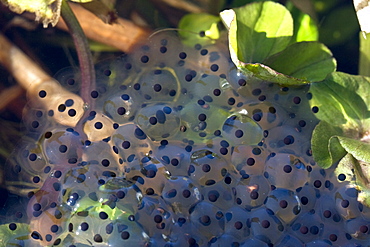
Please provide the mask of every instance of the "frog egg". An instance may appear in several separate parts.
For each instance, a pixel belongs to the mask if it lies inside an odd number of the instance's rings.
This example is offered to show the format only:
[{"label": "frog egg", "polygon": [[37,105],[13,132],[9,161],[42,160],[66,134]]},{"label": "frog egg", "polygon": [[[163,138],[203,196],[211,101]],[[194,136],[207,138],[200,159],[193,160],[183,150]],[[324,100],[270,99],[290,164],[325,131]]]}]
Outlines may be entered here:
[{"label": "frog egg", "polygon": [[[66,221],[69,216],[69,213],[64,213],[63,209],[54,202],[50,206],[43,210],[38,211],[34,211],[34,216],[30,217],[29,229],[31,233],[31,237],[34,241],[39,243],[42,245],[49,245],[55,242],[58,238],[65,230]],[[35,204],[34,209],[38,209],[37,206],[39,204]]]},{"label": "frog egg", "polygon": [[289,190],[283,189],[278,189],[272,190],[269,194],[265,203],[266,208],[267,208],[274,212],[274,214],[284,221],[282,222],[288,223],[292,222],[297,216],[301,211],[300,201],[295,193],[295,192]]},{"label": "frog egg", "polygon": [[236,201],[235,199],[236,204],[248,210],[261,206],[265,201],[270,190],[270,185],[264,176],[253,176],[247,179],[241,179],[233,188],[235,195]]},{"label": "frog egg", "polygon": [[92,111],[89,116],[87,121],[84,123],[83,130],[86,135],[88,139],[88,140],[93,142],[102,140],[111,136],[115,129],[114,130],[114,125],[111,119],[104,115],[98,112]]},{"label": "frog egg", "polygon": [[190,215],[190,220],[194,228],[201,234],[208,238],[217,237],[223,234],[224,230],[225,222],[224,214],[221,209],[214,205],[210,203],[206,202],[201,202],[197,204],[189,211]]},{"label": "frog egg", "polygon": [[142,225],[146,233],[151,237],[155,236],[160,235],[168,236],[172,230],[173,225],[175,221],[174,222],[174,217],[173,213],[165,202],[161,197],[153,196],[144,196],[141,201],[137,212],[135,216],[135,221]]},{"label": "frog egg", "polygon": [[315,207],[316,210],[318,215],[320,215],[321,220],[326,224],[330,224],[335,225],[338,227],[342,226],[343,222],[343,219],[339,213],[336,208],[335,198],[331,195],[324,195],[320,197],[321,198],[317,201],[317,205]]},{"label": "frog egg", "polygon": [[369,221],[359,217],[357,218],[351,219],[345,222],[345,229],[350,236],[347,236],[348,239],[355,238],[353,239],[360,240],[366,240],[367,243],[369,243],[370,235],[370,225]]},{"label": "frog egg", "polygon": [[251,235],[260,240],[268,244],[275,244],[280,239],[283,234],[285,229],[282,223],[274,214],[270,209],[260,208],[252,211],[251,210],[250,217],[247,221],[247,224],[250,225]]},{"label": "frog egg", "polygon": [[191,163],[188,169],[188,175],[191,180],[196,184],[204,186],[209,186],[214,184],[224,179],[228,172],[229,166],[224,159],[224,158],[211,151],[207,149],[203,149],[195,151],[191,154]]},{"label": "frog egg", "polygon": [[170,139],[174,135],[180,130],[180,119],[179,114],[176,110],[171,107],[167,105],[161,104],[153,105],[143,107],[136,115],[136,122],[145,133],[153,140],[165,138]]},{"label": "frog egg", "polygon": [[321,238],[325,241],[332,244],[332,245],[339,246],[344,246],[344,245],[349,243],[350,242],[348,238],[349,234],[343,229],[344,227],[343,222],[339,222],[341,223],[339,224],[335,222],[326,222],[325,225],[323,233]]},{"label": "frog egg", "polygon": [[281,247],[290,247],[303,246],[303,243],[295,237],[291,235],[285,235],[283,239],[277,244],[276,245],[276,246]]},{"label": "frog egg", "polygon": [[250,212],[241,207],[237,206],[232,206],[234,207],[230,207],[226,210],[224,210],[225,214],[225,234],[234,238],[234,242],[236,240],[242,242],[247,239],[246,238],[250,236],[250,230],[246,222],[247,220],[250,216]]},{"label": "frog egg", "polygon": [[208,104],[204,100],[200,99],[194,99],[185,105],[180,107],[181,128],[179,133],[175,138],[181,140],[185,138],[193,141],[197,144],[202,143],[206,140],[208,140],[220,135],[221,133],[222,124],[229,115],[229,112],[224,109]]},{"label": "frog egg", "polygon": [[65,128],[59,128],[57,129],[49,130],[45,132],[41,138],[42,148],[45,154],[46,158],[50,164],[62,164],[71,166],[75,166],[77,164],[81,161],[81,157],[83,150],[83,144],[81,136],[78,132],[71,128],[63,129]]},{"label": "frog egg", "polygon": [[185,150],[189,145],[181,145],[177,142],[173,141],[168,141],[165,139],[161,141],[159,146],[153,150],[153,154],[161,163],[165,165],[166,168],[172,176],[188,176],[188,170],[190,163],[190,159],[191,153]]},{"label": "frog egg", "polygon": [[44,182],[47,178],[48,174],[43,172],[47,165],[47,161],[44,156],[37,143],[32,142],[27,138],[23,138],[21,142],[13,152],[4,165],[8,168],[4,170],[4,178],[8,178],[4,181],[9,191],[15,191],[27,194],[27,192],[41,188]]},{"label": "frog egg", "polygon": [[262,130],[268,130],[274,127],[279,126],[282,124],[283,120],[287,118],[288,116],[286,112],[283,108],[268,102],[246,102],[242,107],[248,116],[252,119],[259,125]]},{"label": "frog egg", "polygon": [[222,129],[222,136],[229,142],[233,145],[256,145],[262,140],[263,136],[263,131],[260,126],[256,123],[257,122],[244,113],[248,113],[241,110],[241,112],[232,115],[227,118],[224,122]]},{"label": "frog egg", "polygon": [[143,167],[140,172],[141,172],[141,176],[137,175],[133,177],[131,177],[131,173],[127,173],[127,178],[132,181],[136,181],[136,184],[139,189],[146,195],[162,195],[162,191],[165,183],[168,179],[170,175],[167,170],[162,164],[154,163],[149,163],[144,165],[143,166]]},{"label": "frog egg", "polygon": [[209,241],[208,237],[204,235],[199,233],[198,229],[193,225],[189,219],[190,218],[178,217],[175,221],[173,228],[173,230],[170,236],[166,236],[167,240],[168,246],[178,247],[189,246],[207,246]]},{"label": "frog egg", "polygon": [[320,193],[316,190],[310,185],[308,184],[306,184],[302,187],[298,188],[295,190],[301,204],[301,211],[304,212],[310,211],[311,209],[315,207],[317,201],[320,197]]},{"label": "frog egg", "polygon": [[220,246],[229,247],[240,246],[240,242],[235,240],[235,238],[234,237],[227,234],[223,234],[222,236],[215,238],[211,239],[210,244],[209,246],[212,247]]},{"label": "frog egg", "polygon": [[112,140],[114,144],[112,148],[115,153],[122,157],[123,162],[131,162],[137,159],[141,160],[142,159],[147,159],[152,150],[147,136],[143,130],[134,124],[130,123],[131,124],[126,124],[119,127],[115,130],[112,136]]},{"label": "frog egg", "polygon": [[243,243],[243,244],[239,246],[242,247],[267,247],[272,246],[270,245],[265,242],[258,239],[254,237],[252,238],[250,238]]},{"label": "frog egg", "polygon": [[282,188],[286,188],[292,190],[296,189],[303,186],[308,180],[309,173],[306,168],[306,164],[301,161],[297,156],[291,154],[283,153],[279,153],[274,156],[269,157],[266,162],[264,175],[270,183],[276,187]]},{"label": "frog egg", "polygon": [[320,239],[323,233],[324,228],[324,224],[321,220],[319,216],[315,211],[314,209],[310,210],[310,211],[300,215],[290,226],[290,230],[294,236],[295,236],[303,242],[305,243],[318,239]]},{"label": "frog egg", "polygon": [[49,80],[39,84],[36,86],[29,89],[29,95],[38,95],[38,98],[30,97],[28,98],[32,99],[29,102],[32,108],[43,109],[47,109],[48,115],[53,117],[54,121],[62,125],[67,126],[74,127],[79,122],[83,115],[85,109],[83,100],[78,96],[68,91],[61,86],[57,81],[53,80]]},{"label": "frog egg", "polygon": [[305,244],[305,246],[310,247],[328,247],[332,246],[330,242],[325,241],[321,240],[315,240],[313,241],[312,241],[308,243]]},{"label": "frog egg", "polygon": [[27,131],[26,135],[31,137],[32,138],[38,138],[40,134],[41,135],[43,131],[48,128],[52,128],[56,125],[52,119],[53,113],[52,116],[49,116],[48,112],[42,109],[32,108],[32,106],[30,105],[26,105],[23,111],[22,116],[23,120],[23,124]]},{"label": "frog egg", "polygon": [[359,205],[360,203],[357,199],[359,191],[357,189],[355,185],[347,185],[340,188],[336,191],[334,195],[336,208],[338,212],[344,219],[348,220],[350,219],[360,217],[361,213]]},{"label": "frog egg", "polygon": [[[103,105],[102,109],[103,113],[111,119],[116,123],[123,124],[130,122],[134,117],[139,107],[139,103],[135,102],[130,96],[130,92],[126,92],[125,90],[119,90],[118,93],[116,88],[110,95],[109,93],[109,98],[104,98],[96,104],[101,104]],[[125,86],[121,86],[122,88],[126,88]]]},{"label": "frog egg", "polygon": [[204,201],[211,203],[215,205],[223,210],[226,210],[233,206],[235,200],[232,189],[228,184],[224,183],[224,181],[221,181],[211,185],[200,188],[200,191],[204,198]]},{"label": "frog egg", "polygon": [[134,82],[134,89],[139,88],[139,90],[134,90],[133,95],[137,100],[137,98],[144,103],[155,102],[171,102],[176,101],[179,96],[180,92],[180,84],[174,70],[170,68],[164,68],[159,67],[155,68],[151,68],[142,72],[137,78]]},{"label": "frog egg", "polygon": [[286,126],[280,126],[272,129],[268,130],[268,134],[264,141],[264,146],[268,149],[273,152],[288,153],[294,154],[301,157],[306,160],[310,160],[310,158],[306,156],[311,147],[309,139],[301,133],[297,132],[297,130],[292,127]]},{"label": "frog egg", "polygon": [[165,202],[171,206],[173,212],[178,215],[182,215],[186,216],[191,206],[192,206],[198,202],[203,199],[200,192],[198,187],[193,184],[188,178],[179,176],[171,176],[166,182],[163,189],[162,193],[162,197]]},{"label": "frog egg", "polygon": [[268,155],[266,151],[262,147],[255,145],[239,145],[234,147],[231,157],[231,161],[232,163],[243,178],[247,178],[251,176],[258,175],[262,175],[264,170],[265,162]]}]

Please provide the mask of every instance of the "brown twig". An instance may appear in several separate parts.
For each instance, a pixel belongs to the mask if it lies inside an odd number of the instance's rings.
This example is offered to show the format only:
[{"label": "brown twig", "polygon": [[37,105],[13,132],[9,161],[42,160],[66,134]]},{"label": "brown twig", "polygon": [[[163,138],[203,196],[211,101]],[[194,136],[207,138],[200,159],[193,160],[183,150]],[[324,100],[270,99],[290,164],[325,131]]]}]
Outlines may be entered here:
[{"label": "brown twig", "polygon": [[[120,18],[117,19],[117,22],[111,25],[105,23],[100,19],[90,12],[77,4],[70,4],[70,5],[78,20],[85,34],[88,38],[99,42],[105,44],[112,46],[122,51],[126,52],[130,52],[136,44],[147,38],[150,34],[151,30],[137,26],[130,21]],[[64,21],[61,18],[56,27],[61,29],[67,31],[67,27]]]}]

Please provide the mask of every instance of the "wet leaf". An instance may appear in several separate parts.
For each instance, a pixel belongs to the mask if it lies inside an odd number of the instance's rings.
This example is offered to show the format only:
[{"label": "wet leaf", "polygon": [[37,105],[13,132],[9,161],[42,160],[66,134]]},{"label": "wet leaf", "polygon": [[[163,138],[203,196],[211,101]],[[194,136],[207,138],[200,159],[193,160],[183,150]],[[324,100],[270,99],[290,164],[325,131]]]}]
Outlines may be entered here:
[{"label": "wet leaf", "polygon": [[279,52],[286,48],[290,41],[293,34],[293,20],[291,15],[285,7],[277,3],[267,1],[265,2],[255,2],[242,7],[224,11],[221,13],[221,17],[226,25],[229,29],[229,43],[232,60],[236,65],[240,61],[244,63],[261,63],[269,56]]},{"label": "wet leaf", "polygon": [[362,76],[355,76],[339,72],[334,72],[327,77],[323,82],[313,83],[310,88],[313,97],[310,101],[311,106],[318,106],[319,112],[315,115],[320,119],[328,122],[332,125],[340,127],[345,132],[347,137],[361,138],[362,130],[370,128],[369,119],[370,115],[369,111],[370,103],[370,99],[368,96],[370,93],[370,78]]},{"label": "wet leaf", "polygon": [[341,129],[333,126],[327,122],[321,121],[315,128],[313,132],[311,142],[312,153],[314,159],[320,167],[324,168],[328,168],[332,166],[336,162],[340,160],[346,153],[346,152],[340,144],[336,139],[330,139],[334,136],[342,135],[343,133]]},{"label": "wet leaf", "polygon": [[275,70],[287,75],[303,80],[307,80],[311,82],[321,81],[325,79],[327,75],[336,70],[336,62],[328,48],[324,45],[318,42],[299,42],[291,45],[281,52],[270,57],[265,60],[264,63]]}]

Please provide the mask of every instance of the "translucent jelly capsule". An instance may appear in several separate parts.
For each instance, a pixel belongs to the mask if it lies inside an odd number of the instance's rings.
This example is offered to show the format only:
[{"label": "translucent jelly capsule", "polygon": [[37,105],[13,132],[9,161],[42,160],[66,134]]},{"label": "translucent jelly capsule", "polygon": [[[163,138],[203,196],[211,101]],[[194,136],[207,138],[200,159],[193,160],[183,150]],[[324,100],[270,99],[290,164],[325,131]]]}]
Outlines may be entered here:
[{"label": "translucent jelly capsule", "polygon": [[267,208],[274,212],[274,214],[284,221],[285,223],[289,223],[293,221],[301,211],[301,204],[295,192],[289,190],[283,189],[279,189],[272,190],[269,194],[265,203],[266,208]]},{"label": "translucent jelly capsule", "polygon": [[370,225],[369,221],[361,218],[355,218],[345,222],[345,228],[346,232],[351,236],[348,238],[353,238],[357,240],[366,240],[367,244],[370,238]]},{"label": "translucent jelly capsule", "polygon": [[41,136],[40,140],[45,157],[49,164],[54,164],[70,166],[75,166],[81,161],[81,157],[83,152],[83,145],[82,138],[78,132],[71,128],[58,128],[56,129],[48,130]]},{"label": "translucent jelly capsule", "polygon": [[111,136],[115,130],[114,128],[113,121],[109,118],[101,113],[93,111],[91,113],[90,111],[90,116],[86,122],[84,123],[83,130],[86,135],[88,139],[88,140],[93,142],[102,140]]},{"label": "translucent jelly capsule", "polygon": [[267,101],[265,102],[253,102],[245,102],[242,107],[245,113],[248,117],[252,119],[259,125],[262,130],[268,130],[274,127],[281,125],[285,118],[289,117],[285,109],[284,109],[278,105],[273,104]]},{"label": "translucent jelly capsule", "polygon": [[147,105],[141,109],[137,113],[135,121],[146,134],[153,140],[159,140],[164,138],[171,139],[180,129],[180,117],[178,111],[168,105],[164,104],[157,104],[155,105]]},{"label": "translucent jelly capsule", "polygon": [[32,106],[27,104],[23,110],[22,118],[23,116],[23,123],[27,131],[26,135],[36,139],[48,128],[54,128],[56,125],[52,118],[54,114],[43,109],[32,108]]},{"label": "translucent jelly capsule", "polygon": [[264,147],[272,152],[290,153],[295,155],[301,157],[302,160],[309,160],[310,158],[306,158],[308,149],[310,151],[310,143],[309,138],[312,136],[305,136],[300,132],[299,132],[292,127],[287,126],[279,126],[272,129],[268,130],[268,136],[263,140],[264,144]]},{"label": "translucent jelly capsule", "polygon": [[231,247],[236,246],[240,246],[240,241],[236,240],[234,237],[227,234],[223,234],[222,236],[215,238],[211,239],[210,244],[209,246],[211,247],[226,246],[224,247],[229,246]]},{"label": "translucent jelly capsule", "polygon": [[276,246],[281,247],[291,247],[302,246],[303,244],[302,242],[295,237],[291,235],[284,235],[284,238],[276,244]]},{"label": "translucent jelly capsule", "polygon": [[247,220],[250,216],[250,212],[241,207],[237,206],[233,206],[224,211],[225,217],[225,234],[234,238],[234,240],[237,240],[241,242],[245,241],[250,235],[250,229],[248,225],[247,224]]},{"label": "translucent jelly capsule", "polygon": [[204,202],[200,202],[193,207],[190,211],[190,220],[193,226],[200,234],[205,236],[208,238],[217,237],[223,234],[224,232],[225,221],[224,214],[221,209],[214,205],[210,203]]},{"label": "translucent jelly capsule", "polygon": [[357,199],[359,193],[355,185],[347,185],[340,188],[336,191],[334,195],[336,208],[340,215],[346,220],[359,217],[361,214],[359,206],[359,203]]},{"label": "translucent jelly capsule", "polygon": [[300,215],[290,226],[290,230],[294,236],[295,236],[303,242],[305,243],[309,242],[313,240],[320,239],[323,233],[323,231],[325,226],[323,222],[321,220],[319,216],[315,211],[314,209],[313,209],[308,212]]},{"label": "translucent jelly capsule", "polygon": [[327,242],[330,243],[335,246],[345,246],[345,244],[349,244],[350,242],[348,239],[349,234],[344,230],[344,227],[343,222],[339,222],[341,223],[339,224],[335,222],[326,222],[325,224],[323,233],[321,238]]},{"label": "translucent jelly capsule", "polygon": [[199,232],[198,228],[194,227],[194,226],[189,219],[190,218],[178,217],[175,221],[175,223],[173,227],[173,230],[170,236],[166,236],[166,239],[169,246],[177,247],[190,246],[206,246],[209,242],[209,238],[203,234],[199,234]]},{"label": "translucent jelly capsule", "polygon": [[241,179],[233,188],[235,195],[235,199],[236,197],[235,203],[240,206],[249,210],[260,206],[263,204],[270,190],[270,185],[264,176],[252,176],[247,179]]},{"label": "translucent jelly capsule", "polygon": [[180,92],[180,83],[175,72],[172,68],[166,67],[153,67],[155,68],[146,69],[142,71],[142,73],[137,76],[133,82],[135,86],[140,88],[140,90],[134,90],[133,95],[138,101],[139,99],[142,103],[163,102],[171,102],[176,101],[179,96]]},{"label": "translucent jelly capsule", "polygon": [[98,191],[93,191],[88,194],[88,196],[93,202],[102,202],[107,205],[109,205],[127,213],[133,215],[137,212],[139,203],[143,197],[142,191],[137,187],[135,183],[129,181],[125,178],[119,177],[114,177],[105,181],[105,184],[100,186]]},{"label": "translucent jelly capsule", "polygon": [[343,221],[343,219],[336,208],[335,201],[334,197],[331,195],[324,195],[319,198],[315,207],[315,208],[322,221],[326,224],[338,225],[336,226],[341,227],[342,227]]},{"label": "translucent jelly capsule", "polygon": [[325,241],[321,240],[316,240],[309,242],[305,244],[305,246],[310,247],[328,247],[332,246],[330,242]]},{"label": "translucent jelly capsule", "polygon": [[230,114],[225,110],[207,103],[203,100],[199,99],[194,99],[185,105],[181,106],[180,116],[181,120],[181,128],[179,134],[174,138],[180,139],[180,140],[185,138],[193,141],[197,144],[202,143],[206,140],[211,139],[221,134],[220,132],[223,124]]},{"label": "translucent jelly capsule", "polygon": [[216,183],[215,184],[206,186],[200,189],[201,194],[203,195],[204,201],[211,203],[215,205],[223,210],[226,210],[233,206],[235,200],[231,186],[230,186],[222,181],[220,181]]},{"label": "translucent jelly capsule", "polygon": [[268,154],[262,147],[255,145],[239,145],[234,147],[231,157],[231,162],[235,167],[242,177],[247,178],[250,176],[258,175],[262,175],[264,170],[265,162]]},{"label": "translucent jelly capsule", "polygon": [[6,161],[5,166],[8,168],[4,170],[4,178],[7,179],[3,182],[7,185],[7,190],[16,194],[27,195],[28,192],[36,190],[42,187],[43,183],[47,177],[50,170],[44,173],[44,169],[46,169],[47,165],[47,161],[44,156],[37,143],[35,143],[27,138],[23,138],[21,142],[13,152],[8,160]]},{"label": "translucent jelly capsule", "polygon": [[136,172],[131,172],[126,174],[128,181],[136,181],[137,187],[141,190],[144,195],[162,195],[162,192],[164,185],[170,176],[170,175],[166,168],[161,164],[152,163],[148,163],[142,166],[144,167],[140,171],[141,175],[136,175],[135,176]]},{"label": "translucent jelly capsule", "polygon": [[301,204],[302,212],[310,211],[311,209],[315,207],[317,201],[320,196],[320,193],[311,186],[307,184],[302,187],[296,189],[296,193],[299,199]]},{"label": "translucent jelly capsule", "polygon": [[285,230],[284,226],[281,221],[277,218],[271,210],[263,208],[261,208],[251,211],[250,216],[247,221],[247,224],[250,225],[251,235],[260,240],[268,244],[273,244],[277,243],[282,236]]},{"label": "translucent jelly capsule", "polygon": [[189,210],[192,206],[198,202],[203,199],[200,193],[199,188],[192,183],[189,178],[178,176],[171,176],[165,183],[163,188],[162,195],[163,200],[171,206],[173,212],[177,214],[178,216],[182,215],[184,217],[189,214]]},{"label": "translucent jelly capsule", "polygon": [[188,176],[188,170],[190,163],[190,159],[191,153],[185,149],[192,146],[187,146],[187,143],[181,143],[173,141],[168,141],[165,139],[158,144],[161,144],[156,147],[154,146],[153,154],[161,163],[165,165],[167,170],[169,171],[172,176]]},{"label": "translucent jelly capsule", "polygon": [[289,189],[294,190],[298,188],[303,186],[308,180],[309,173],[306,168],[306,164],[302,161],[296,156],[291,154],[285,153],[277,153],[277,154],[268,158],[265,165],[265,171],[264,175],[270,183],[276,187]]},{"label": "translucent jelly capsule", "polygon": [[191,163],[188,169],[188,177],[196,184],[204,186],[209,186],[214,184],[224,179],[230,169],[228,164],[224,159],[215,153],[207,149],[203,149],[195,151],[191,154]]},{"label": "translucent jelly capsule", "polygon": [[254,237],[248,239],[241,245],[239,246],[243,247],[268,247],[269,245],[265,242],[258,239]]},{"label": "translucent jelly capsule", "polygon": [[[83,100],[78,96],[68,91],[61,86],[58,82],[53,80],[49,80],[28,89],[29,95],[38,95],[38,97],[30,100],[29,102],[32,106],[32,108],[37,108],[46,109],[49,115],[53,116],[53,120],[59,124],[67,126],[74,127],[84,114],[84,109],[85,109]],[[65,103],[69,99],[71,103]]]},{"label": "translucent jelly capsule", "polygon": [[114,144],[112,150],[122,158],[124,162],[130,162],[135,159],[139,159],[140,160],[144,158],[148,157],[152,149],[149,141],[147,136],[144,131],[134,124],[130,123],[121,126],[115,130],[112,136],[112,140]]},{"label": "translucent jelly capsule", "polygon": [[251,118],[247,115],[247,111],[241,111],[241,112],[233,114],[226,119],[222,127],[221,133],[224,138],[233,145],[256,145],[262,140],[263,136],[263,131],[260,125],[256,123],[256,121]]},{"label": "translucent jelly capsule", "polygon": [[173,212],[163,200],[161,197],[153,196],[144,196],[141,201],[137,212],[135,215],[135,221],[142,225],[146,233],[151,237],[159,236],[163,235],[164,236],[168,236],[171,232],[175,221],[174,218]]},{"label": "translucent jelly capsule", "polygon": [[129,122],[135,117],[136,113],[139,108],[139,103],[136,102],[129,96],[130,94],[124,90],[116,91],[108,96],[110,97],[103,100],[101,104],[104,104],[102,109],[104,114],[110,118],[115,122],[120,124],[124,124]]},{"label": "translucent jelly capsule", "polygon": [[33,242],[40,244],[41,246],[45,245],[49,245],[55,242],[61,234],[65,231],[67,218],[69,217],[69,213],[64,211],[62,207],[58,206],[56,202],[50,205],[47,208],[39,211],[34,211],[34,214],[40,214],[36,216],[30,217],[30,221],[29,225],[31,234],[31,238],[35,241]]}]

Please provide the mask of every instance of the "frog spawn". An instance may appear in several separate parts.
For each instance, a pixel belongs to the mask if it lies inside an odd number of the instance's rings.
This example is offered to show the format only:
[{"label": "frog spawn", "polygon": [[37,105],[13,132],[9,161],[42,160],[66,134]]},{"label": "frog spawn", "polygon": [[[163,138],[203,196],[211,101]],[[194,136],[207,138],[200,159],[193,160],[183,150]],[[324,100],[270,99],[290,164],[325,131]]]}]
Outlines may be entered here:
[{"label": "frog spawn", "polygon": [[[17,223],[26,222],[30,224],[29,240],[13,240],[21,246],[121,246],[297,246],[305,244],[311,246],[366,244],[370,240],[369,209],[356,201],[358,194],[343,176],[333,176],[331,170],[322,173],[312,160],[309,140],[317,121],[309,105],[309,86],[285,87],[245,76],[230,63],[225,51],[213,45],[203,47],[197,43],[192,47],[183,46],[175,33],[160,32],[130,55],[97,65],[97,84],[90,94],[92,106],[76,126],[54,121],[55,111],[63,118],[76,120],[83,107],[72,95],[78,92],[78,72],[71,70],[61,72],[56,78],[72,93],[62,95],[46,109],[34,100],[30,102],[26,122],[28,132],[23,144],[12,157],[8,174],[13,190],[18,189],[29,196],[15,204],[13,196],[4,210],[10,230],[16,230]],[[47,85],[37,93],[42,100],[52,92]],[[23,205],[24,211],[17,204]]]}]

